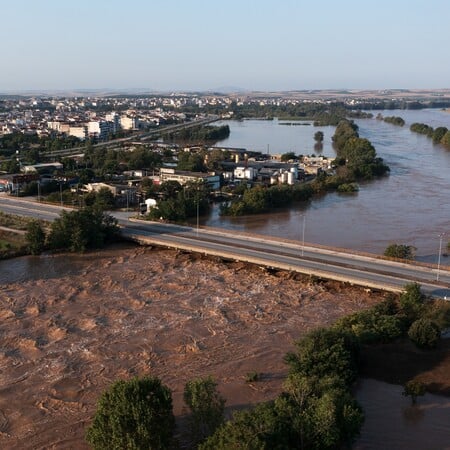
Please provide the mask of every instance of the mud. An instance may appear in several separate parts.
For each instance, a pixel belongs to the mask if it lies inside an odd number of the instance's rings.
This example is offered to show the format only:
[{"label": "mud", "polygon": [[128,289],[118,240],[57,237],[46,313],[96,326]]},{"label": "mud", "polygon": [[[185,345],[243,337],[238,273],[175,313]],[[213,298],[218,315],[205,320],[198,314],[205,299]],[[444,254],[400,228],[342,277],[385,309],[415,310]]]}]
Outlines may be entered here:
[{"label": "mud", "polygon": [[[332,323],[339,317],[372,305],[381,299],[382,294],[370,294],[359,288],[332,283],[315,283],[288,273],[269,273],[259,268],[236,263],[213,260],[167,250],[120,247],[101,252],[78,256],[45,256],[38,258],[21,258],[1,265],[0,331],[0,448],[17,449],[87,448],[84,437],[100,393],[115,380],[145,375],[159,376],[173,390],[174,410],[178,418],[183,414],[182,393],[185,382],[195,376],[214,375],[227,402],[227,411],[273,398],[279,393],[286,369],[282,356],[293,347],[293,341],[312,328]],[[245,382],[246,374],[252,370],[261,374],[261,381],[250,384]]]}]

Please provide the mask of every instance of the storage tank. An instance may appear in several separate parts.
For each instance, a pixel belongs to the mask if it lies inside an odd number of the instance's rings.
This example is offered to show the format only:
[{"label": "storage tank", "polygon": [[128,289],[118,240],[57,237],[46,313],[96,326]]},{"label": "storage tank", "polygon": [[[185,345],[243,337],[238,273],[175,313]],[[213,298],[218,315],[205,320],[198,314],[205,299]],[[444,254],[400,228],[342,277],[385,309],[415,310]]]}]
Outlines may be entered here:
[{"label": "storage tank", "polygon": [[293,185],[294,184],[295,176],[294,178],[294,173],[292,172],[288,172],[287,181],[287,182],[289,185]]},{"label": "storage tank", "polygon": [[283,172],[281,175],[281,182],[284,183],[282,184],[287,183],[288,179],[288,172]]}]

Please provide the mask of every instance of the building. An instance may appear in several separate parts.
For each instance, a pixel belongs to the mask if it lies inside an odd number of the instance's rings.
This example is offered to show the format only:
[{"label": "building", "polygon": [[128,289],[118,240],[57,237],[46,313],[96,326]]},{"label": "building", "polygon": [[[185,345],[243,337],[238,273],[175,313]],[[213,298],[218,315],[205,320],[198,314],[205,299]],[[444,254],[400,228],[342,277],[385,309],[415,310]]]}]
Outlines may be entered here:
[{"label": "building", "polygon": [[107,140],[110,134],[113,133],[113,126],[112,122],[102,121],[96,120],[98,121],[92,121],[88,122],[88,133],[89,137],[96,138],[100,140]]},{"label": "building", "polygon": [[257,175],[257,169],[253,167],[241,167],[239,166],[234,169],[233,173],[234,179],[251,180],[255,180]]},{"label": "building", "polygon": [[122,116],[120,118],[120,125],[122,129],[127,130],[134,130],[138,129],[138,120],[136,117]]},{"label": "building", "polygon": [[162,183],[168,181],[176,181],[183,185],[189,182],[199,183],[200,182],[204,183],[214,190],[220,188],[220,175],[217,175],[213,172],[207,173],[195,172],[183,171],[179,171],[175,169],[169,168],[160,168],[160,182]]},{"label": "building", "polygon": [[68,135],[76,137],[81,140],[85,140],[87,136],[87,127],[84,125],[80,125],[76,126],[71,126],[70,125]]}]

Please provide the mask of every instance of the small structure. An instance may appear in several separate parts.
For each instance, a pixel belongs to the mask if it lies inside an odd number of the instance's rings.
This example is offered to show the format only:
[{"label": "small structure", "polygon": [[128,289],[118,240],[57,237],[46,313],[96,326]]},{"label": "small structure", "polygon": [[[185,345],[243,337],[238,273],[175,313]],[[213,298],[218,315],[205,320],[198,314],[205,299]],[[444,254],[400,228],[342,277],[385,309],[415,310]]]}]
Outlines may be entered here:
[{"label": "small structure", "polygon": [[209,186],[211,189],[215,190],[220,188],[220,175],[218,175],[214,172],[206,173],[199,172],[181,171],[171,168],[160,168],[160,182],[162,183],[168,181],[176,181],[183,185],[189,182],[202,182]]}]

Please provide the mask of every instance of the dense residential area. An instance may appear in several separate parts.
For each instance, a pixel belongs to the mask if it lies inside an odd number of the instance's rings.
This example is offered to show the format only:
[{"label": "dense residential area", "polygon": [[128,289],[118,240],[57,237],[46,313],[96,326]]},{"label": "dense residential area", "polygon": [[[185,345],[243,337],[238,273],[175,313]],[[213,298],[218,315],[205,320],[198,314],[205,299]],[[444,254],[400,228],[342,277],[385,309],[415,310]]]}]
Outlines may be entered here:
[{"label": "dense residential area", "polygon": [[[47,97],[6,97],[0,100],[0,191],[17,196],[35,196],[40,201],[56,202],[67,206],[80,207],[101,201],[107,209],[124,208],[137,210],[142,214],[153,212],[153,218],[173,219],[163,213],[160,203],[178,197],[184,202],[192,186],[202,184],[203,204],[215,199],[228,201],[222,209],[223,214],[237,215],[262,212],[294,200],[306,200],[315,192],[338,189],[344,192],[357,191],[356,181],[384,174],[388,169],[380,160],[369,142],[359,138],[356,125],[344,127],[345,123],[351,124],[351,117],[367,114],[356,111],[354,99],[338,102],[325,98],[313,101],[294,97],[266,97],[182,94],[156,97]],[[295,120],[312,120],[315,125],[334,124],[344,128],[341,138],[336,134],[337,160],[320,155],[296,154],[290,150],[280,154],[266,154],[251,149],[222,147],[219,142],[230,134],[229,125],[216,125],[214,121],[245,116],[272,119],[275,114]],[[249,191],[256,187],[265,198],[257,206],[253,200],[249,201]],[[279,196],[269,195],[269,187],[288,186]],[[323,134],[320,130],[315,133],[316,146],[322,146]],[[346,136],[354,138],[345,151]],[[184,221],[193,211],[175,219]],[[358,151],[366,156],[353,157]]]}]

